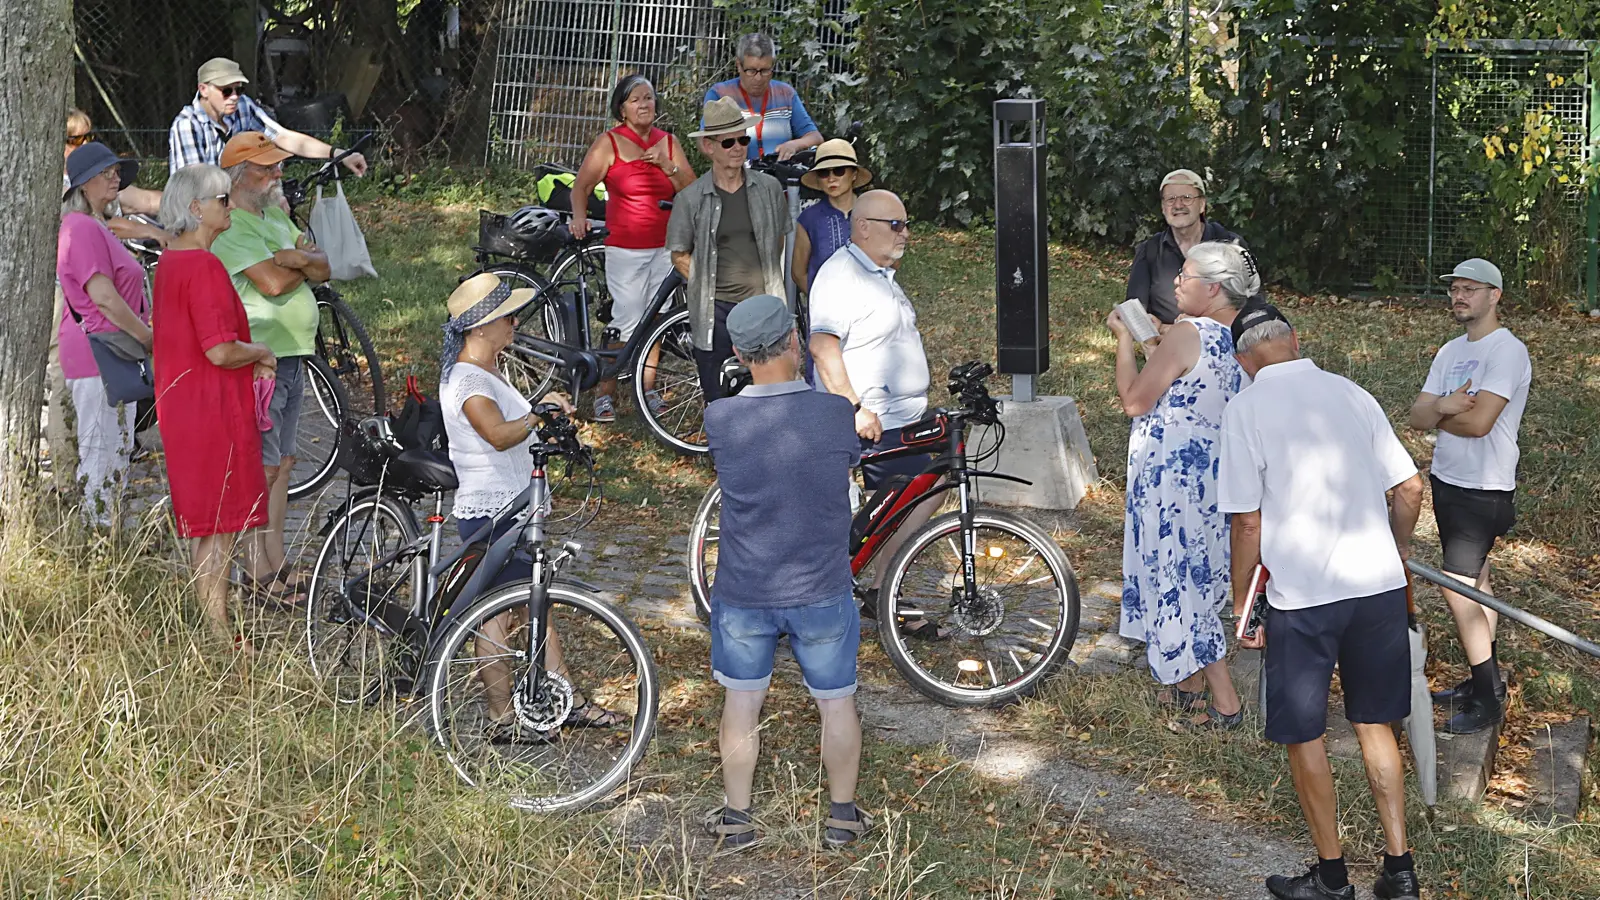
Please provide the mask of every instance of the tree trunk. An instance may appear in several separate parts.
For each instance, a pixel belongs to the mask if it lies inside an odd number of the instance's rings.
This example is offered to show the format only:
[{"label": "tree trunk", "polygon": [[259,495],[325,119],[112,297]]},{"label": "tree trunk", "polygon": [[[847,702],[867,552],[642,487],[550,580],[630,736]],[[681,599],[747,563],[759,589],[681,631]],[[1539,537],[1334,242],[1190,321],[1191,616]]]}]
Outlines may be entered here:
[{"label": "tree trunk", "polygon": [[61,146],[69,84],[71,44],[71,0],[0,0],[0,80],[0,208],[6,209],[10,224],[6,251],[0,254],[0,520],[17,511],[32,493],[38,460],[40,418],[51,313],[62,182]]}]

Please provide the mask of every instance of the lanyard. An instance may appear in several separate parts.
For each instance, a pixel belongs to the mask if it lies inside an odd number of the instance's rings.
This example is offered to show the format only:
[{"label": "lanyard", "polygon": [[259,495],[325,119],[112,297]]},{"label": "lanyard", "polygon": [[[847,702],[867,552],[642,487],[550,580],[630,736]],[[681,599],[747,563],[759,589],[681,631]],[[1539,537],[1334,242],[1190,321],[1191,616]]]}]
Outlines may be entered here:
[{"label": "lanyard", "polygon": [[763,97],[761,108],[758,113],[749,97],[741,85],[740,92],[748,111],[756,113],[759,117],[756,127],[755,139],[758,157],[764,155],[763,133],[765,121],[764,116],[772,93],[770,85],[767,92]]}]

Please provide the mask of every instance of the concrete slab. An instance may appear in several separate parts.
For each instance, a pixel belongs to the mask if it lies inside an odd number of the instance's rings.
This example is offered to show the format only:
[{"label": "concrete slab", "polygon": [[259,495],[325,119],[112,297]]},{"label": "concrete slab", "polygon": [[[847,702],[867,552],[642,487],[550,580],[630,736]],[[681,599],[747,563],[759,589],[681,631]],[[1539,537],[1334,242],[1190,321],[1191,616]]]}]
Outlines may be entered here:
[{"label": "concrete slab", "polygon": [[1527,743],[1534,751],[1533,794],[1521,817],[1530,821],[1555,824],[1575,822],[1583,795],[1583,778],[1590,736],[1590,721],[1588,717],[1578,717],[1567,723],[1548,726],[1533,733]]},{"label": "concrete slab", "polygon": [[1007,431],[996,462],[996,471],[1026,479],[1034,483],[1026,485],[994,479],[977,479],[981,502],[995,505],[1058,509],[1074,509],[1098,478],[1094,460],[1076,403],[1071,397],[1039,397],[1035,402],[1019,403],[1008,397],[998,397],[1002,402],[1001,420]]},{"label": "concrete slab", "polygon": [[1440,784],[1443,798],[1476,804],[1481,801],[1493,771],[1500,730],[1499,724],[1471,735],[1450,735],[1439,729],[1436,733],[1440,756]]}]

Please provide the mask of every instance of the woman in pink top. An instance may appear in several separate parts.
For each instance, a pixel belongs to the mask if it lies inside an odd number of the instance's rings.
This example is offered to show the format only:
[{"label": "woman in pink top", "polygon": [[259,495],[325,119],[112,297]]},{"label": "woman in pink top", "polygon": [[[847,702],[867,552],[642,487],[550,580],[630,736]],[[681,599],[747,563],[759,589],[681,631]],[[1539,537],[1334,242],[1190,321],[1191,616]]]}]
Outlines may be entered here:
[{"label": "woman in pink top", "polygon": [[133,442],[134,408],[124,405],[121,409],[110,406],[85,334],[122,330],[149,349],[153,342],[143,269],[106,226],[108,210],[116,200],[121,185],[133,183],[138,167],[135,161],[120,159],[104,144],[88,142],[67,156],[68,185],[63,201],[58,244],[58,277],[65,305],[58,329],[60,363],[76,409],[79,458],[77,477],[84,486],[84,513],[94,524],[110,525],[109,483],[127,467]]},{"label": "woman in pink top", "polygon": [[[598,137],[587,152],[572,188],[572,235],[581,239],[587,234],[587,199],[598,184],[604,181],[607,191],[606,277],[618,342],[626,342],[643,319],[650,299],[671,271],[671,258],[665,248],[668,212],[659,205],[697,178],[681,146],[670,134],[652,126],[656,118],[656,94],[649,80],[637,73],[622,77],[611,95],[611,112],[621,124]],[[615,380],[600,383],[595,401],[594,421],[614,422]],[[658,413],[662,398],[652,390],[645,394]]]}]

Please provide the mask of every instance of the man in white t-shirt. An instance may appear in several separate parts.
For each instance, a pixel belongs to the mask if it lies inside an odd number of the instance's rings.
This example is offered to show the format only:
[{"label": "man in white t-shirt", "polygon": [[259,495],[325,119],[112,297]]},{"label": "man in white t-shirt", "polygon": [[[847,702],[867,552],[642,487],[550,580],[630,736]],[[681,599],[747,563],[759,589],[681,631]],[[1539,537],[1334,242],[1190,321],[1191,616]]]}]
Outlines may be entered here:
[{"label": "man in white t-shirt", "polygon": [[[1515,521],[1516,470],[1519,458],[1518,431],[1531,381],[1531,365],[1526,346],[1498,322],[1498,303],[1502,295],[1502,273],[1490,261],[1474,258],[1461,263],[1447,276],[1452,316],[1467,332],[1445,344],[1436,354],[1424,386],[1410,412],[1409,426],[1422,431],[1439,430],[1430,475],[1434,509],[1443,551],[1443,571],[1487,593],[1491,591],[1488,556],[1497,538],[1507,533]],[[1498,666],[1495,638],[1498,613],[1447,589],[1444,593],[1470,667],[1470,676],[1457,686],[1434,693],[1434,702],[1449,706],[1452,714],[1443,729],[1451,734],[1474,733],[1500,721],[1506,688]]]},{"label": "man in white t-shirt", "polygon": [[1416,898],[1419,888],[1404,828],[1404,768],[1391,724],[1410,713],[1410,663],[1404,562],[1420,510],[1422,484],[1415,466],[1374,398],[1350,380],[1321,370],[1310,360],[1300,358],[1298,341],[1287,320],[1273,305],[1251,302],[1232,323],[1237,358],[1254,382],[1235,396],[1223,413],[1218,509],[1232,515],[1232,566],[1236,612],[1242,612],[1254,567],[1259,561],[1269,572],[1265,625],[1240,647],[1265,647],[1266,738],[1286,745],[1295,785],[1319,858],[1305,876],[1269,876],[1267,889],[1280,900],[1354,900],[1339,836],[1334,784],[1323,740],[1332,672],[1338,664],[1346,713],[1359,739],[1385,838],[1385,862],[1373,891],[1379,898]]},{"label": "man in white t-shirt", "polygon": [[[845,397],[855,406],[855,427],[865,452],[901,446],[901,429],[918,421],[926,413],[929,372],[915,311],[895,276],[909,241],[910,228],[902,201],[890,191],[874,190],[858,196],[851,213],[851,242],[831,257],[819,270],[810,292],[810,348],[822,389]],[[915,454],[880,464],[863,460],[863,483],[872,492],[897,476],[916,477],[931,465],[931,456]],[[935,504],[918,504],[877,552],[877,560],[890,560],[901,544],[933,515]],[[907,635],[936,638],[941,635],[930,623],[914,622],[906,626]],[[886,566],[880,564],[863,608],[868,615],[875,614],[876,592]]]}]

